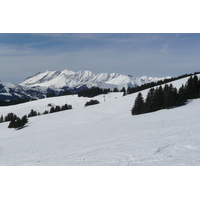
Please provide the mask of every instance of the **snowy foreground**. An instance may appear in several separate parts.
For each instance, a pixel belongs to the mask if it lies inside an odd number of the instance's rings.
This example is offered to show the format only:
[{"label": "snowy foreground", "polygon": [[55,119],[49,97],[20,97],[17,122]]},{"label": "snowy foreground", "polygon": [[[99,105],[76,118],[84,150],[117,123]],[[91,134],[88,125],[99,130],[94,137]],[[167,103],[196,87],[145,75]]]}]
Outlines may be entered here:
[{"label": "snowy foreground", "polygon": [[[25,166],[34,166],[38,165],[43,166],[57,166],[61,165],[70,166],[116,166],[120,165],[125,166],[143,166],[196,165],[200,165],[200,133],[199,129],[200,107],[200,99],[190,101],[186,106],[135,116],[132,116],[130,111],[132,107],[137,94],[128,95],[122,98],[122,93],[110,93],[105,96],[105,98],[101,95],[94,98],[101,101],[99,105],[90,106],[85,108],[84,105],[90,98],[78,98],[76,95],[44,99],[14,106],[0,108],[0,115],[12,112],[20,116],[27,114],[33,109],[41,112],[48,108],[47,104],[52,103],[56,105],[63,105],[67,102],[73,106],[73,109],[56,113],[29,118],[29,122],[26,127],[20,130],[8,129],[8,123],[0,123],[0,165]],[[142,92],[144,96],[148,90]]]}]

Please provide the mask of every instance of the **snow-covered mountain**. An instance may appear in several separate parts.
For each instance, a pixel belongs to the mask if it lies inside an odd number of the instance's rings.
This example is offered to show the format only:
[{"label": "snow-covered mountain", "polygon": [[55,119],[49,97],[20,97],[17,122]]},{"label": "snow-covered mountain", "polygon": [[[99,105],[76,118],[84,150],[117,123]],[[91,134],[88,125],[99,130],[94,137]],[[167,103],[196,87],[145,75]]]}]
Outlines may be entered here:
[{"label": "snow-covered mountain", "polygon": [[8,82],[1,82],[0,80],[0,101],[13,100],[17,100],[22,98],[27,99],[27,98],[34,99],[43,98],[46,96],[47,90],[46,88],[34,87],[29,87],[18,85],[13,84]]},{"label": "snow-covered mountain", "polygon": [[60,71],[46,71],[42,73],[40,72],[34,75],[35,76],[28,77],[25,81],[18,85],[15,85],[11,83],[5,82],[0,82],[0,101],[11,100],[16,100],[20,98],[40,99],[46,97],[47,93],[54,92],[59,93],[60,91],[69,90],[72,92],[76,92],[85,89],[93,87],[106,88],[114,89],[115,88],[121,89],[123,88],[139,86],[146,83],[154,82],[165,79],[171,77],[159,78],[147,77],[145,76],[138,78],[128,75],[122,75],[117,73],[107,74],[109,73],[94,74],[90,71],[87,70],[83,71],[75,72],[68,70]]},{"label": "snow-covered mountain", "polygon": [[59,89],[64,88],[71,88],[69,89],[76,88],[84,87],[90,88],[94,86],[102,88],[111,88],[111,89],[115,88],[122,89],[123,87],[127,88],[128,87],[133,87],[144,84],[145,83],[153,82],[165,79],[165,78],[169,78],[171,77],[159,78],[147,77],[145,76],[138,78],[128,75],[122,75],[117,73],[113,73],[109,74],[108,73],[94,74],[90,71],[86,70],[84,71],[80,71],[76,72],[68,70],[67,70],[60,71],[46,71],[42,73],[38,73],[35,75],[26,79],[25,81],[20,84],[21,86],[38,87],[47,87]]}]

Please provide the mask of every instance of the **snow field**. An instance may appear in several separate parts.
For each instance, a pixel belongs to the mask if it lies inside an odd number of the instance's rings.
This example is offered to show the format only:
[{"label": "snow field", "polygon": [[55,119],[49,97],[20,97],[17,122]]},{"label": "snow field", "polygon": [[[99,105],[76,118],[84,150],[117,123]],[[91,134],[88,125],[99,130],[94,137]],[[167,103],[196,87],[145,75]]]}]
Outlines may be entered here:
[{"label": "snow field", "polygon": [[[146,166],[193,165],[200,165],[200,149],[199,126],[198,117],[199,119],[200,99],[189,102],[188,105],[172,109],[159,111],[147,114],[132,116],[130,111],[132,107],[137,94],[128,95],[124,97],[116,96],[121,94],[115,93],[106,95],[106,102],[104,102],[104,97],[101,95],[93,99],[101,100],[101,104],[87,107],[82,106],[89,99],[75,96],[67,96],[67,103],[72,105],[74,109],[36,117],[29,118],[29,122],[26,127],[18,131],[7,128],[8,123],[4,123],[0,124],[0,146],[1,148],[0,165],[27,165],[58,166],[62,165],[67,166],[115,166],[120,165],[125,166],[129,165],[134,166]],[[57,97],[26,103],[28,112],[34,104],[41,108],[48,103],[52,103],[57,104],[66,101],[66,97]],[[16,106],[19,113],[25,110],[25,104]],[[147,94],[148,90],[144,90],[143,97]]]},{"label": "snow field", "polygon": [[[100,100],[100,104],[85,108],[84,104],[90,98],[79,98],[75,96],[67,96],[67,103],[73,105],[73,109],[56,113],[29,118],[29,122],[26,127],[18,131],[7,128],[8,123],[0,123],[0,166],[69,166],[67,167],[13,168],[1,168],[1,186],[3,199],[12,199],[19,195],[21,199],[27,199],[27,195],[31,199],[80,199],[84,198],[91,199],[146,199],[150,198],[157,199],[195,199],[199,198],[196,180],[198,180],[199,168],[150,168],[136,167],[132,168],[116,167],[99,168],[83,167],[68,167],[71,166],[168,166],[200,165],[199,111],[200,107],[200,99],[191,101],[185,106],[136,116],[132,116],[130,111],[137,95],[133,94],[124,97],[118,93],[105,95],[106,103],[102,95],[93,98]],[[22,115],[31,110],[44,109],[49,102],[58,105],[65,104],[66,96],[35,101],[12,107],[7,107],[5,112],[14,110]],[[148,90],[142,92],[144,99]]]}]

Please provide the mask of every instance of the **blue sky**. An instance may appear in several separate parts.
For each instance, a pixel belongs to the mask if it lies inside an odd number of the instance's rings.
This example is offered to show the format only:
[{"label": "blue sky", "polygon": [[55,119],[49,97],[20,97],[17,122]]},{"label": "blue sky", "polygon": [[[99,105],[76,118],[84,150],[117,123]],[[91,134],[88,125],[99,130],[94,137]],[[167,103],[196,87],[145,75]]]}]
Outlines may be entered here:
[{"label": "blue sky", "polygon": [[145,75],[158,77],[171,76],[176,76],[187,73],[191,73],[199,70],[200,56],[199,57],[200,47],[200,34],[196,33],[183,33],[177,34],[163,33],[157,34],[141,33],[109,33],[76,33],[78,34],[68,33],[57,34],[55,33],[33,33],[35,34],[27,33],[9,33],[0,33],[0,80],[15,83],[19,83],[29,76],[33,75],[38,72],[42,72],[46,70],[62,70],[67,69],[75,71],[84,70],[89,70],[96,74],[104,72],[111,73],[115,72],[127,75],[129,74],[138,77]]}]

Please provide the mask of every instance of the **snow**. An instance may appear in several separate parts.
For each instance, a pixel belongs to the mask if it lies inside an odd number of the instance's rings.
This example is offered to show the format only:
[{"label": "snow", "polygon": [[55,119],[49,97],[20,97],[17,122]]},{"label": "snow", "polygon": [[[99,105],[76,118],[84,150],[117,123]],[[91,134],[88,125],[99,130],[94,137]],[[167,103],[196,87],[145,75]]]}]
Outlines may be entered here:
[{"label": "snow", "polygon": [[66,96],[54,97],[42,99],[35,101],[31,101],[26,103],[10,106],[0,107],[0,116],[2,115],[5,117],[9,112],[13,112],[14,113],[18,116],[21,117],[24,115],[28,115],[32,109],[42,114],[45,110],[50,111],[51,106],[50,108],[48,105],[49,104],[61,106],[67,104],[72,105],[72,107],[73,109],[82,108],[84,107],[86,102],[90,101],[92,99],[98,100],[101,104],[102,103],[111,101],[115,99],[123,96],[123,93],[121,92],[118,92],[114,93],[110,93],[106,95],[99,95],[93,98],[82,97],[78,97],[78,95],[70,95]]},{"label": "snow", "polygon": [[[67,166],[135,166],[191,166],[200,165],[200,140],[199,135],[200,99],[193,100],[189,101],[187,105],[171,109],[162,110],[155,112],[136,116],[132,116],[130,111],[134,103],[137,93],[122,97],[122,93],[111,93],[104,96],[100,95],[92,99],[100,100],[100,104],[92,106],[84,107],[84,103],[91,98],[80,98],[76,95],[50,98],[34,101],[14,106],[4,107],[0,107],[0,115],[9,112],[13,112],[19,115],[27,114],[32,109],[39,111],[47,109],[48,102],[57,105],[72,104],[73,109],[56,113],[29,118],[29,122],[26,127],[18,131],[7,128],[8,123],[0,123],[0,165],[24,166],[58,166],[62,165]],[[173,85],[178,87],[185,83],[185,79],[174,81]],[[144,97],[149,90],[144,90],[142,93]]]},{"label": "snow", "polygon": [[13,96],[9,93],[0,93],[1,95],[8,96]]},{"label": "snow", "polygon": [[158,78],[148,77],[136,78],[124,75],[121,75],[116,73],[108,74],[109,73],[94,74],[90,71],[87,70],[83,71],[74,72],[69,70],[63,70],[62,72],[54,71],[46,71],[42,73],[37,74],[27,79],[19,85],[25,86],[29,86],[34,87],[34,86],[47,87],[61,88],[66,86],[71,88],[86,85],[90,88],[90,87],[95,86],[105,88],[115,88],[122,89],[123,87],[127,88],[129,86],[141,85],[142,84],[160,80],[164,79],[166,78]]}]

